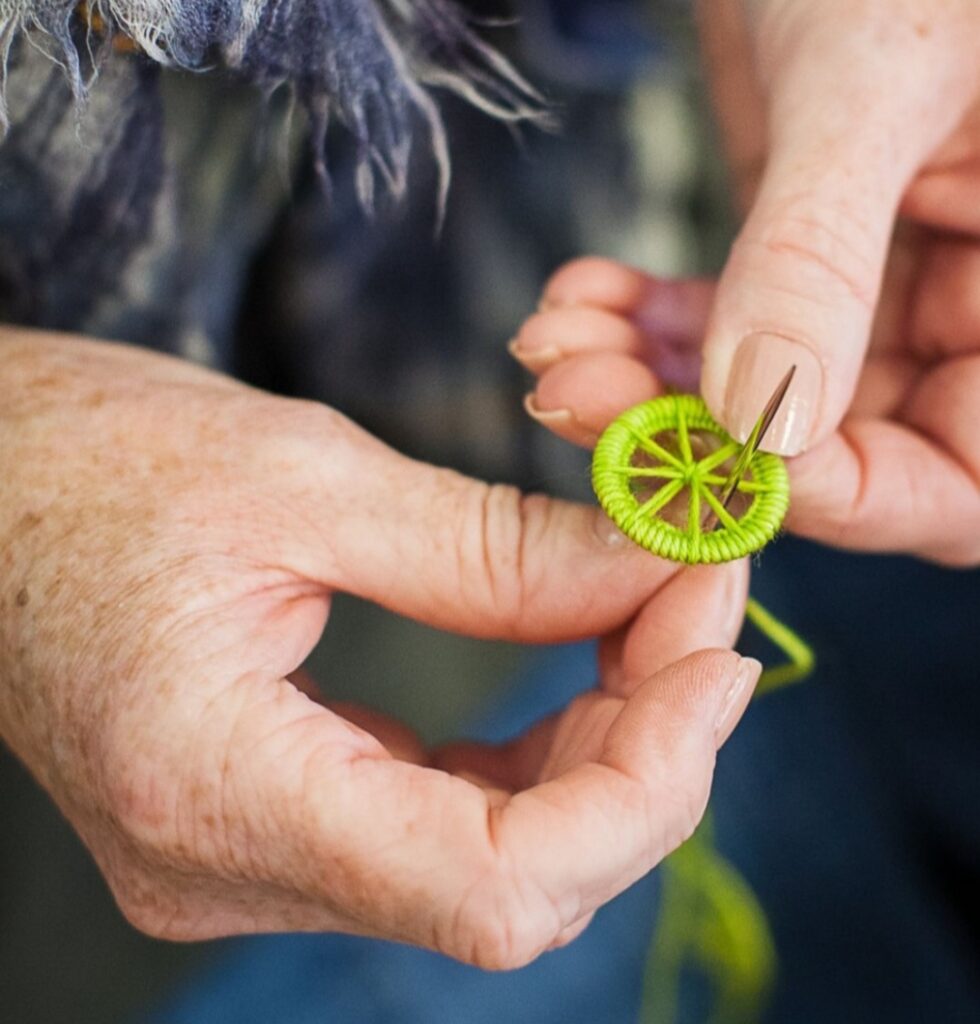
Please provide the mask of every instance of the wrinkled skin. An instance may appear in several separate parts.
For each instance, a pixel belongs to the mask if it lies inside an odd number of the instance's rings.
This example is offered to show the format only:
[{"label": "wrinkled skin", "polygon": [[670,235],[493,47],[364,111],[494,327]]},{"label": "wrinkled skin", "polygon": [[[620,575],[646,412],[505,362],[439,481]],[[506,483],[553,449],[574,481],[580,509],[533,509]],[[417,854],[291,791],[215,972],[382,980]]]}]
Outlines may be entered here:
[{"label": "wrinkled skin", "polygon": [[[836,545],[866,550],[911,552],[957,567],[980,562],[980,138],[980,6],[972,0],[829,0],[816,4],[769,0],[742,3],[707,0],[700,5],[704,53],[721,133],[747,216],[719,280],[664,281],[606,260],[580,260],[560,270],[546,288],[540,313],[525,324],[511,350],[540,379],[529,409],[546,425],[568,439],[588,446],[616,413],[672,384],[701,389],[714,414],[740,437],[762,409],[772,384],[786,371],[785,340],[792,342],[801,364],[817,366],[804,437],[772,432],[762,447],[802,456],[790,462],[794,498],[787,524],[797,533]],[[766,387],[730,389],[735,354],[744,338],[760,333],[779,339],[769,352]]]},{"label": "wrinkled skin", "polygon": [[[185,363],[128,348],[66,337],[0,331],[0,552],[0,735],[46,787],[85,840],[129,920],[152,935],[183,940],[277,928],[341,930],[414,942],[490,968],[514,967],[577,935],[596,908],[639,877],[692,831],[706,803],[715,754],[747,703],[760,666],[731,652],[745,600],[747,566],[682,571],[626,544],[593,510],[484,484],[403,458],[322,405],[275,398]],[[297,670],[324,628],[332,592],[350,591],[433,625],[477,636],[537,642],[604,634],[597,689],[503,748],[463,744],[427,751],[405,727],[367,709],[317,702],[311,681]]]}]

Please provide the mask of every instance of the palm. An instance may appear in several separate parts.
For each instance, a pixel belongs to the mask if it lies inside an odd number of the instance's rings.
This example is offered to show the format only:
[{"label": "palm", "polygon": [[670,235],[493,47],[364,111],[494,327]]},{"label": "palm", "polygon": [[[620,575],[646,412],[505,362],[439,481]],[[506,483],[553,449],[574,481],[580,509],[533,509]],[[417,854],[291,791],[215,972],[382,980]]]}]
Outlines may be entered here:
[{"label": "palm", "polygon": [[[187,939],[268,929],[339,929],[412,941],[490,966],[516,966],[580,928],[592,910],[650,869],[705,801],[724,709],[741,712],[754,679],[750,665],[728,650],[704,651],[664,668],[667,662],[705,647],[728,648],[735,639],[748,580],[744,564],[688,573],[603,533],[595,510],[484,484],[403,458],[324,407],[273,398],[177,361],[78,339],[28,335],[0,339],[0,376],[10,400],[0,411],[5,473],[0,488],[0,537],[13,590],[0,629],[0,733],[55,796],[96,857],[127,916],[152,935]],[[437,627],[477,636],[547,644],[604,634],[600,689],[506,749],[459,748],[427,753],[409,730],[371,711],[308,699],[316,688],[297,668],[319,636],[335,591],[351,592]]]}]

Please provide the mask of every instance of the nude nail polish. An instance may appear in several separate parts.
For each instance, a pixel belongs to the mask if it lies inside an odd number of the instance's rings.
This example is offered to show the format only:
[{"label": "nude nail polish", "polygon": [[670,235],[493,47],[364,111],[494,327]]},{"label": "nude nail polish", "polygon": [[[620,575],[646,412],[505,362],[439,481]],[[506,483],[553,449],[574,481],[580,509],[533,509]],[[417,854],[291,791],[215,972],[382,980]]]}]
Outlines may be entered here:
[{"label": "nude nail polish", "polygon": [[726,393],[725,412],[725,425],[737,440],[744,442],[779,383],[792,366],[796,366],[796,371],[788,392],[761,444],[763,450],[785,455],[795,455],[806,449],[818,413],[823,385],[823,372],[816,355],[804,344],[773,334],[757,333],[744,338],[736,351]]},{"label": "nude nail polish", "polygon": [[723,698],[715,721],[714,730],[716,749],[721,747],[734,729],[744,710],[747,692],[754,689],[761,674],[762,664],[754,658],[741,657],[735,675]]},{"label": "nude nail polish", "polygon": [[564,408],[545,410],[538,406],[534,391],[525,395],[524,406],[527,414],[537,422],[554,431],[566,439],[587,447],[594,446],[598,437],[597,433],[581,423],[570,409]]},{"label": "nude nail polish", "polygon": [[510,355],[529,371],[536,374],[540,373],[561,360],[562,354],[557,348],[551,347],[535,350],[522,347],[516,337],[508,343],[507,348]]},{"label": "nude nail polish", "polygon": [[574,417],[570,409],[562,408],[551,410],[543,410],[538,406],[534,392],[530,392],[525,395],[524,402],[524,408],[528,415],[536,421],[548,427],[563,426],[570,426],[575,422]]}]

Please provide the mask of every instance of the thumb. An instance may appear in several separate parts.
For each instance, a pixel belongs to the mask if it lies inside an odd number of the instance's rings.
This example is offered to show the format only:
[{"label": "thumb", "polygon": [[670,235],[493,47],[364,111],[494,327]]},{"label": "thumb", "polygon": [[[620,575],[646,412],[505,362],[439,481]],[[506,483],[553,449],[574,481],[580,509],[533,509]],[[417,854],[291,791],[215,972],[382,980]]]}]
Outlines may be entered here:
[{"label": "thumb", "polygon": [[759,191],[721,277],[705,341],[702,389],[709,407],[738,440],[745,440],[779,381],[795,365],[794,381],[765,439],[764,448],[794,455],[833,432],[850,404],[867,345],[890,236],[901,195],[921,163],[955,125],[965,109],[975,83],[966,47],[946,23],[934,26],[914,24],[914,4],[873,3],[862,6],[860,17],[833,2],[819,5],[784,5],[759,28],[758,59],[768,71],[768,155]]},{"label": "thumb", "polygon": [[532,642],[554,642],[594,636],[619,626],[679,570],[677,565],[656,558],[627,541],[597,509],[538,495],[525,495],[512,486],[486,483],[403,456],[348,422],[312,467],[317,485],[307,489],[314,501],[297,520],[302,526],[294,554],[299,572],[335,590],[347,591],[432,626],[474,636]]}]

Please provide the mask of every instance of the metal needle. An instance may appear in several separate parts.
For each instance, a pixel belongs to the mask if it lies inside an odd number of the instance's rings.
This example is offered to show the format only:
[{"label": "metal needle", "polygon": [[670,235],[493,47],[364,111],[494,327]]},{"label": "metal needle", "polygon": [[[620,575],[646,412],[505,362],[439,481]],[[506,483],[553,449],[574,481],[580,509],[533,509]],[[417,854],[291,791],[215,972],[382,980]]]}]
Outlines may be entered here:
[{"label": "metal needle", "polygon": [[[796,365],[793,365],[776,388],[755,424],[730,473],[719,494],[719,500],[722,508],[726,510],[755,453],[772,423],[787,393],[796,370]],[[709,508],[709,513],[702,525],[703,532],[711,532],[719,525],[719,517],[714,510]]]}]

